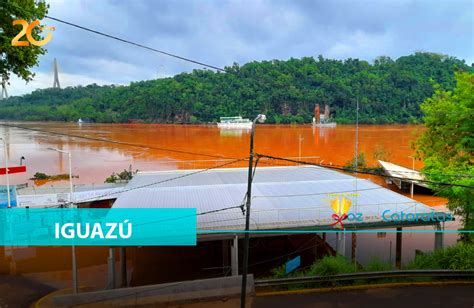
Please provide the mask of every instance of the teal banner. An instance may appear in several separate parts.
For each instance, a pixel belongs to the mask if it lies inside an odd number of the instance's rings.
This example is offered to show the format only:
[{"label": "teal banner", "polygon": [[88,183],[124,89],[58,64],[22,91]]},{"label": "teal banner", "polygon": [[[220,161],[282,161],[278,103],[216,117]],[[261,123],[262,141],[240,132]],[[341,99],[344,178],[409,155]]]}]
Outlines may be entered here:
[{"label": "teal banner", "polygon": [[0,213],[0,246],[68,246],[72,245],[81,246],[196,246],[196,209],[188,208],[122,208],[118,209],[88,208],[1,208]]}]

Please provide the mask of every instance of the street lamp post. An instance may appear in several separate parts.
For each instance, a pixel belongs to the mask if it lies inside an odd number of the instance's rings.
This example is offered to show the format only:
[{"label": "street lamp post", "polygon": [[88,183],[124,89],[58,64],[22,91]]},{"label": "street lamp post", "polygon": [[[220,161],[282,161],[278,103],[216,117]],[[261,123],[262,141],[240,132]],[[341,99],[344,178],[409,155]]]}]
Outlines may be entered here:
[{"label": "street lamp post", "polygon": [[243,267],[242,279],[241,298],[241,307],[245,308],[246,302],[247,277],[248,267],[249,241],[249,224],[250,218],[251,196],[251,187],[253,178],[253,174],[254,140],[255,127],[257,122],[263,123],[266,119],[266,115],[260,114],[254,119],[252,126],[250,138],[250,150],[249,159],[248,180],[248,184],[246,198],[246,202],[245,211],[246,215],[245,230],[244,246]]},{"label": "street lamp post", "polygon": [[[75,204],[73,198],[73,190],[72,169],[72,163],[71,154],[70,152],[54,148],[49,148],[47,149],[52,150],[63,154],[67,154],[68,156],[69,170],[69,175],[70,197],[70,206],[71,208],[75,208]],[[77,269],[77,265],[76,254],[75,245],[71,245],[72,259],[72,273],[73,287],[73,291],[74,293],[78,293],[78,286]]]},{"label": "street lamp post", "polygon": [[0,140],[2,140],[4,147],[5,166],[6,171],[5,172],[6,177],[7,195],[7,207],[10,208],[11,206],[10,188],[9,179],[8,159],[7,146],[6,141],[4,138],[0,138]]},{"label": "street lamp post", "polygon": [[299,134],[299,138],[298,139],[299,143],[299,147],[298,156],[299,160],[301,160],[301,144],[304,139],[305,138],[302,138],[301,134]]}]

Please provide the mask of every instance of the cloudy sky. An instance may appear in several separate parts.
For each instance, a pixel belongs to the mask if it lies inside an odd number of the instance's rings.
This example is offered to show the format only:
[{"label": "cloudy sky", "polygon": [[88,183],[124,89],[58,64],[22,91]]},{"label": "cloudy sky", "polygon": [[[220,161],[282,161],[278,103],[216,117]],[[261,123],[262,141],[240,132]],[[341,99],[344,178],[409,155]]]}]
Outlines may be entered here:
[{"label": "cloudy sky", "polygon": [[[344,59],[350,57],[373,61],[377,56],[384,55],[394,58],[418,51],[428,51],[446,54],[463,59],[469,64],[474,63],[474,1],[442,0],[415,1],[401,0],[338,1],[334,0],[277,0],[273,1],[259,0],[232,1],[223,0],[49,0],[51,16],[149,46],[220,67],[257,60],[283,59],[322,55],[329,58]],[[132,81],[160,78],[195,69],[200,67],[46,19],[42,23],[56,28],[52,41],[46,45],[48,53],[40,58],[40,65],[35,69],[36,75],[35,80],[27,84],[12,76],[9,95],[20,95],[41,88],[51,87],[53,82],[52,71],[53,59],[58,58],[61,87],[92,83],[103,84],[128,84]]]}]

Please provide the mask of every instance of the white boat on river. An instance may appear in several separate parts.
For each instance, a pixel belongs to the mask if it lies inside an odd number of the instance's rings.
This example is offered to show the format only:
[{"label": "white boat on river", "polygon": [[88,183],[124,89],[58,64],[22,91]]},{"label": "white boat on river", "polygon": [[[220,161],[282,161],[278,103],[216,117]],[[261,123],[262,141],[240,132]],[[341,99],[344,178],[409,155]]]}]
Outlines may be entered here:
[{"label": "white boat on river", "polygon": [[220,117],[220,122],[216,125],[220,128],[231,129],[251,129],[252,127],[252,121],[246,118],[242,118],[241,116],[236,116],[238,117]]}]

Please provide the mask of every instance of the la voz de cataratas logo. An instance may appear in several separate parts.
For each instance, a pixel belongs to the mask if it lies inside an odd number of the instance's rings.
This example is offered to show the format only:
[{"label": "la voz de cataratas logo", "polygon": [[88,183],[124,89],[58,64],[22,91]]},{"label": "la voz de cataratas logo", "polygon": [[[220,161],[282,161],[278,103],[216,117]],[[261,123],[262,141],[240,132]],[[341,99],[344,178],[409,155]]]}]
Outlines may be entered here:
[{"label": "la voz de cataratas logo", "polygon": [[[344,228],[344,222],[364,222],[364,216],[362,212],[349,212],[352,202],[351,197],[358,197],[358,194],[350,193],[346,194],[329,194],[328,196],[336,198],[330,200],[330,206],[335,213],[330,216],[335,222],[329,225],[338,228]],[[419,220],[427,222],[442,222],[455,220],[453,216],[450,212],[445,213],[441,213],[433,211],[421,213],[414,213],[401,211],[399,212],[394,212],[390,209],[386,209],[381,214],[382,221],[386,222],[419,221]]]}]

